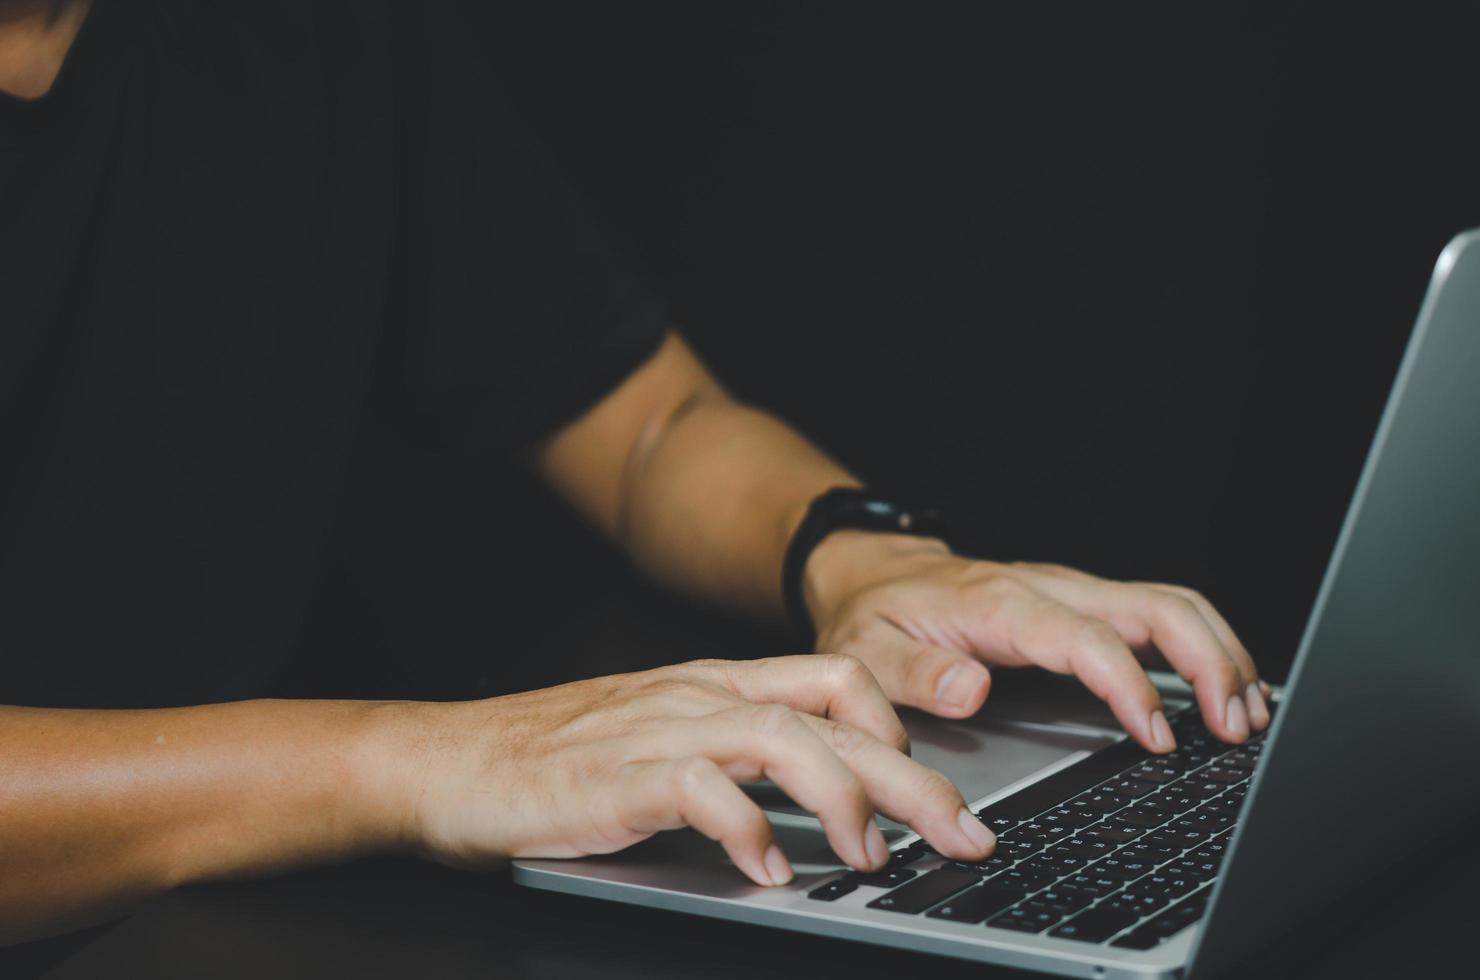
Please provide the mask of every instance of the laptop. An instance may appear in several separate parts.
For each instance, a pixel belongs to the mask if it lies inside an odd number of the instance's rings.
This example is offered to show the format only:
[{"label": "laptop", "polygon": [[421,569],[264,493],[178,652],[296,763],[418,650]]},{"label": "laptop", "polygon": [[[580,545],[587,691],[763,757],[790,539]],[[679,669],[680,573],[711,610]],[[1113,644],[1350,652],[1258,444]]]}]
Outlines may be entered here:
[{"label": "laptop", "polygon": [[962,723],[907,714],[916,757],[952,777],[980,818],[999,833],[997,853],[978,864],[948,861],[906,828],[882,820],[892,859],[880,873],[852,873],[833,856],[816,821],[768,786],[754,787],[797,874],[791,885],[767,889],[749,884],[714,843],[689,830],[661,834],[620,854],[575,860],[517,860],[514,880],[545,889],[1069,976],[1135,978],[1214,975],[1480,808],[1480,597],[1480,229],[1455,237],[1440,256],[1286,683],[1275,695],[1271,728],[1238,747],[1220,743],[1202,726],[1184,686],[1160,676],[1180,747],[1170,756],[1152,757],[1119,732],[1109,714],[1073,684],[1047,675],[1002,677],[980,716]]}]

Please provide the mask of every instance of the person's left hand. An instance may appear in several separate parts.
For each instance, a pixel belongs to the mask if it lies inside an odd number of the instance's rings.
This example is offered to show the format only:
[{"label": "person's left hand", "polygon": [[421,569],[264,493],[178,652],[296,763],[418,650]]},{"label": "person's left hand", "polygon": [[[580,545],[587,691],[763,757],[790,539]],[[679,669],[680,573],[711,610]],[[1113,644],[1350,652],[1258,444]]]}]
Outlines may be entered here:
[{"label": "person's left hand", "polygon": [[816,652],[849,654],[868,665],[892,700],[947,717],[967,717],[981,708],[990,686],[989,666],[1036,666],[1074,675],[1109,705],[1124,728],[1145,748],[1163,753],[1176,747],[1158,695],[1140,660],[1162,658],[1191,685],[1209,730],[1225,741],[1240,742],[1269,725],[1268,686],[1260,681],[1251,656],[1222,616],[1196,591],[1175,585],[1111,581],[1058,565],[980,561],[954,556],[938,541],[857,531],[840,531],[826,537],[808,560],[805,597],[818,633]]}]

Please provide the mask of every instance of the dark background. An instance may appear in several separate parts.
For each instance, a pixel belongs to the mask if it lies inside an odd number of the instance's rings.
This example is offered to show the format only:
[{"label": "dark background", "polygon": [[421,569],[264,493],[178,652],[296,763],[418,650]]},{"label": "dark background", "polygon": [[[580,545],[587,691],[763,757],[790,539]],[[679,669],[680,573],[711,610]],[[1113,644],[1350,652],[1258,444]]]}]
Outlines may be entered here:
[{"label": "dark background", "polygon": [[[1480,223],[1480,146],[1472,119],[1477,76],[1461,25],[1420,7],[1374,11],[1300,4],[604,4],[469,4],[493,71],[611,235],[670,299],[676,322],[734,391],[787,417],[875,485],[950,509],[969,548],[982,556],[1060,561],[1110,576],[1179,581],[1203,590],[1226,612],[1272,677],[1288,666],[1436,255],[1453,233]],[[372,434],[306,649],[339,664],[309,685],[328,692],[465,696],[565,677],[547,626],[574,602],[650,603],[618,559],[509,467],[417,453]],[[775,653],[780,637],[736,630],[734,650]],[[508,561],[524,570],[516,582],[494,576]]]}]

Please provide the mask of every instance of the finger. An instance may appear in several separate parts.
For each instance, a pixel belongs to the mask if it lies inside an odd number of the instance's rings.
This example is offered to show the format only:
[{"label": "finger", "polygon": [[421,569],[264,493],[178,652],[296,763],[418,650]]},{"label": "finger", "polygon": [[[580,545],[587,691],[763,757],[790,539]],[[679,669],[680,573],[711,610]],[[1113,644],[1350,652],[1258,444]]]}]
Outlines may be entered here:
[{"label": "finger", "polygon": [[907,757],[859,728],[804,714],[802,718],[858,777],[866,792],[880,812],[913,828],[943,855],[963,860],[978,860],[993,852],[996,836],[968,810],[958,790],[945,776]]},{"label": "finger", "polygon": [[619,794],[622,824],[633,832],[646,835],[687,825],[721,844],[736,866],[758,884],[770,886],[788,883],[794,877],[789,863],[775,843],[772,828],[759,807],[710,759],[693,756],[631,764]]},{"label": "finger", "polygon": [[778,703],[739,706],[698,719],[680,719],[651,730],[644,751],[654,756],[672,755],[676,748],[685,755],[699,755],[713,760],[732,781],[745,783],[769,778],[799,805],[818,816],[831,847],[841,859],[856,869],[875,869],[888,860],[888,848],[873,818],[873,807],[859,779],[793,710]]},{"label": "finger", "polygon": [[1157,753],[1171,751],[1175,746],[1158,692],[1119,633],[1105,620],[1083,615],[1056,600],[1032,593],[1024,587],[1023,593],[1002,595],[999,588],[998,613],[992,618],[992,630],[999,636],[981,639],[988,643],[1001,643],[1019,658],[1057,672],[1073,674],[1108,705],[1127,732],[1146,748]]},{"label": "finger", "polygon": [[1242,743],[1250,734],[1250,719],[1245,693],[1257,679],[1249,662],[1248,673],[1218,638],[1209,624],[1190,601],[1179,595],[1127,586],[1122,589],[1150,630],[1152,641],[1177,673],[1192,684],[1201,712],[1210,729],[1222,740]]},{"label": "finger", "polygon": [[1088,581],[1029,573],[1029,583],[1081,613],[1110,623],[1123,640],[1135,646],[1154,645],[1181,677],[1192,683],[1203,717],[1216,736],[1229,742],[1242,742],[1249,735],[1249,715],[1244,693],[1256,678],[1251,672],[1248,677],[1192,603],[1179,595],[1135,585],[1101,580]]},{"label": "finger", "polygon": [[836,654],[821,654],[771,658],[752,661],[726,661],[704,662],[720,666],[729,689],[747,701],[783,703],[796,710],[854,725],[903,751],[908,751],[909,743],[905,730],[879,681],[865,664],[854,657]]},{"label": "finger", "polygon": [[920,641],[885,623],[881,628],[861,637],[850,646],[850,652],[872,671],[890,701],[919,708],[940,716],[952,718],[969,717],[980,710],[990,690],[991,677],[987,667],[966,652],[942,648]]},{"label": "finger", "polygon": [[1259,681],[1257,667],[1250,653],[1223,616],[1209,600],[1196,590],[1180,586],[1161,584],[1153,584],[1148,587],[1173,593],[1191,602],[1216,635],[1239,667],[1243,678],[1252,679],[1245,689],[1244,697],[1251,727],[1255,731],[1264,730],[1268,726],[1270,719],[1267,703],[1269,692],[1266,685]]}]

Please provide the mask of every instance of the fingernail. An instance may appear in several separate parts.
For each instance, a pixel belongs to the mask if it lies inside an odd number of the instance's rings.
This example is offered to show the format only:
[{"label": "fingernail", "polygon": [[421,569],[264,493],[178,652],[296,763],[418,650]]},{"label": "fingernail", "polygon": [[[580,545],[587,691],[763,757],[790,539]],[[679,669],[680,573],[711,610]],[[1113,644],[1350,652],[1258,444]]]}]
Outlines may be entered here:
[{"label": "fingernail", "polygon": [[1150,729],[1153,742],[1158,750],[1165,751],[1171,751],[1176,748],[1175,740],[1163,711],[1158,709],[1151,714]]},{"label": "fingernail", "polygon": [[868,856],[874,867],[880,867],[888,861],[889,857],[888,847],[878,826],[870,820],[865,833],[865,848]]},{"label": "fingernail", "polygon": [[1248,686],[1245,694],[1250,724],[1254,730],[1264,730],[1270,722],[1270,716],[1263,696],[1256,682]]},{"label": "fingernail", "polygon": [[773,843],[766,851],[764,857],[764,864],[771,881],[772,885],[784,885],[793,879],[793,872],[790,864],[777,845]]},{"label": "fingernail", "polygon": [[958,822],[964,834],[972,846],[981,851],[985,852],[995,847],[996,841],[996,835],[966,808],[962,807],[958,813]]},{"label": "fingernail", "polygon": [[971,702],[980,686],[983,676],[982,669],[973,664],[955,664],[943,674],[937,685],[936,699],[942,706],[957,710],[966,708]]},{"label": "fingernail", "polygon": [[1230,698],[1227,707],[1225,717],[1225,725],[1233,735],[1241,740],[1248,737],[1249,731],[1249,721],[1244,702],[1237,694]]}]

